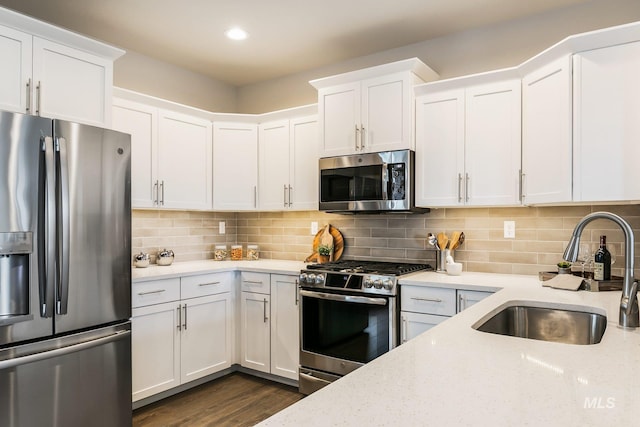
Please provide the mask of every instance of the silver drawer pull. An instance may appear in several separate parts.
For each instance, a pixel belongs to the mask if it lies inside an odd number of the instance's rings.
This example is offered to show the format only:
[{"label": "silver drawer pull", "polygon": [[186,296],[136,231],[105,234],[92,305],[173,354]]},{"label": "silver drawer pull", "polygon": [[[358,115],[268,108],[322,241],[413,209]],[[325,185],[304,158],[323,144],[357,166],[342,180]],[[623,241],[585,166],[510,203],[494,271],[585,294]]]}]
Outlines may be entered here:
[{"label": "silver drawer pull", "polygon": [[215,285],[220,284],[220,282],[211,282],[209,283],[202,283],[197,286],[201,287]]},{"label": "silver drawer pull", "polygon": [[165,289],[161,289],[157,290],[143,292],[139,292],[138,295],[141,296],[152,294],[156,294],[165,292]]},{"label": "silver drawer pull", "polygon": [[428,298],[412,297],[411,299],[413,300],[429,302],[435,302],[439,303],[444,301],[442,299],[432,298]]},{"label": "silver drawer pull", "polygon": [[244,283],[257,284],[263,284],[263,282],[262,281],[258,281],[244,280]]}]

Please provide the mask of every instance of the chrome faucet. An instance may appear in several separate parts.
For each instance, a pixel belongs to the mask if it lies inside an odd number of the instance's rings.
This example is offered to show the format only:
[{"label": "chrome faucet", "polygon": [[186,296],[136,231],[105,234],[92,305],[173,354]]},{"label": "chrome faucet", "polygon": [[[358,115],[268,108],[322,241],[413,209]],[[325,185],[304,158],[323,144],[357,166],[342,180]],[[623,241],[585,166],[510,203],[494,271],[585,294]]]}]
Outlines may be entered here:
[{"label": "chrome faucet", "polygon": [[566,261],[575,262],[578,256],[581,235],[587,224],[596,219],[608,219],[614,222],[620,226],[624,233],[625,239],[625,268],[622,295],[620,304],[619,325],[624,328],[632,329],[640,326],[640,320],[638,306],[637,293],[638,281],[634,279],[634,236],[632,228],[624,219],[617,215],[609,212],[595,212],[587,215],[579,221],[574,230],[568,245],[565,250],[563,257]]}]

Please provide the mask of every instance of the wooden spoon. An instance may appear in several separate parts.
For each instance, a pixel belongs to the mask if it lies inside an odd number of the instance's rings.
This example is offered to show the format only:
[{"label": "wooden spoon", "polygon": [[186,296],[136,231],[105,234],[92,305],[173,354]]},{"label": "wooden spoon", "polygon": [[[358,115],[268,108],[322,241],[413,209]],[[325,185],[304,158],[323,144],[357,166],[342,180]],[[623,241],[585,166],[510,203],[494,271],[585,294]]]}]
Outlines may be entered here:
[{"label": "wooden spoon", "polygon": [[453,251],[454,250],[459,246],[459,239],[461,234],[462,233],[458,231],[454,231],[451,238],[449,245],[449,249]]},{"label": "wooden spoon", "polygon": [[448,247],[447,246],[449,240],[447,236],[444,232],[440,232],[439,234],[438,232],[437,238],[438,246],[440,250],[444,250]]}]

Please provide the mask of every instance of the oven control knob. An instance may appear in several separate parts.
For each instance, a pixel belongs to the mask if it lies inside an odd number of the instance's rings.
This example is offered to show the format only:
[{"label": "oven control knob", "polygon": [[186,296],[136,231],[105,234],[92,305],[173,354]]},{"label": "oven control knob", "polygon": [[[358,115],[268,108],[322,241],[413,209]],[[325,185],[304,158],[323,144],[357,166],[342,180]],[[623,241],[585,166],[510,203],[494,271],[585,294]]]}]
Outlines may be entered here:
[{"label": "oven control knob", "polygon": [[365,288],[371,288],[373,285],[373,281],[369,278],[365,278],[364,280],[364,284]]},{"label": "oven control knob", "polygon": [[318,285],[324,285],[325,280],[323,275],[321,274],[317,274],[315,280],[315,284]]},{"label": "oven control knob", "polygon": [[375,281],[374,279],[373,285],[375,289],[381,289],[382,287],[382,281],[380,279],[376,279]]},{"label": "oven control knob", "polygon": [[316,275],[313,273],[309,273],[307,277],[307,279],[306,283],[313,285],[315,283],[316,279]]},{"label": "oven control knob", "polygon": [[305,273],[301,273],[299,277],[299,280],[301,284],[306,283],[307,281],[307,274]]},{"label": "oven control knob", "polygon": [[391,290],[393,287],[393,282],[389,279],[385,279],[383,282],[383,286],[385,290]]}]

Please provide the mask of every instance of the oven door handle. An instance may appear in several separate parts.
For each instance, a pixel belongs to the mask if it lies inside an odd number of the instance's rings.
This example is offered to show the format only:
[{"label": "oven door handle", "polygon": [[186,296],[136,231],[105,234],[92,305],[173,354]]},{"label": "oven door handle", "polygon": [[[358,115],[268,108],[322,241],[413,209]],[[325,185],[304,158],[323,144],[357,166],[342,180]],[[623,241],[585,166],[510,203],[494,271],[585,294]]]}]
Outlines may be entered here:
[{"label": "oven door handle", "polygon": [[316,292],[304,290],[300,290],[300,295],[313,298],[320,299],[344,302],[348,302],[355,303],[373,305],[380,305],[382,306],[387,305],[387,299],[383,298],[374,298],[358,296],[354,296],[338,294]]}]

